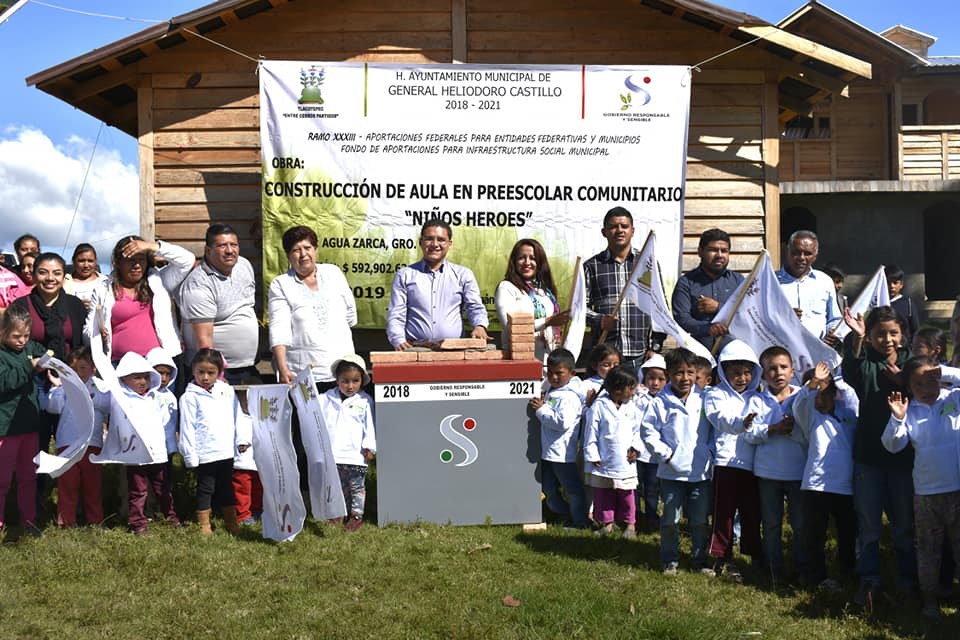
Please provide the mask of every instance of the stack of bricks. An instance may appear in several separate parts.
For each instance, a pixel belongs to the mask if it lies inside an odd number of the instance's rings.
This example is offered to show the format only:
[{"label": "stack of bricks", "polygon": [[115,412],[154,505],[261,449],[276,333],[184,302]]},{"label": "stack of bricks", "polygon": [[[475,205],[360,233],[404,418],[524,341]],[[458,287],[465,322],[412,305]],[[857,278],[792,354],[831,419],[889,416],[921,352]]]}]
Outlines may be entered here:
[{"label": "stack of bricks", "polygon": [[535,360],[535,345],[534,322],[533,314],[522,312],[507,313],[508,321],[507,334],[509,347],[507,358],[511,360]]},{"label": "stack of bricks", "polygon": [[375,351],[370,353],[371,364],[427,362],[446,362],[486,360],[502,360],[506,358],[503,350],[487,349],[486,341],[482,339],[465,338],[446,339],[439,345],[439,349],[435,349],[427,351],[416,350],[398,351]]}]

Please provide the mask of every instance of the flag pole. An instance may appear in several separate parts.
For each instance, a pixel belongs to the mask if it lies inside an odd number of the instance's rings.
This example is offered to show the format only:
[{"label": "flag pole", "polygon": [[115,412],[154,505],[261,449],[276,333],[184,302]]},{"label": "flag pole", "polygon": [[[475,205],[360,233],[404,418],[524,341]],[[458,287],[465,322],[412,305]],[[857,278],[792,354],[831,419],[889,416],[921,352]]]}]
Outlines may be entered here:
[{"label": "flag pole", "polygon": [[[579,279],[581,275],[581,256],[577,256],[574,269],[574,275],[571,286],[568,301],[572,301],[577,285]],[[570,322],[569,316],[564,324],[562,332],[560,344],[563,345],[566,339]],[[568,305],[568,312],[570,308]]]},{"label": "flag pole", "polygon": [[[726,320],[726,324],[729,325],[735,315],[745,296],[747,291],[755,278],[765,256],[769,253],[764,249],[758,257],[752,270],[743,283],[742,288],[735,302],[729,317]],[[716,338],[711,349],[711,355],[716,356],[722,341]]]},{"label": "flag pole", "polygon": [[[624,286],[620,293],[617,301],[610,314],[616,319],[618,316],[619,309],[625,297],[627,289],[630,285],[637,270],[641,265],[640,261],[638,260],[626,281]],[[642,256],[654,232],[651,228],[642,246],[638,255]],[[605,328],[601,333],[597,344],[601,344],[605,342],[608,332]]]}]

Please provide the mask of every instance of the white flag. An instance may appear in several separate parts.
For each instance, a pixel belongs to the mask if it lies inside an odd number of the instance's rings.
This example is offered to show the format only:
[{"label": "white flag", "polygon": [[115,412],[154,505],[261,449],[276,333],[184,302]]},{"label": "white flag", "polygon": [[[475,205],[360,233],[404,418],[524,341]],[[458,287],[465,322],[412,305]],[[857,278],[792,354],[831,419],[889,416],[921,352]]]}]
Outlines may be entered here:
[{"label": "white flag", "polygon": [[651,316],[653,331],[666,333],[675,339],[679,346],[707,359],[715,366],[715,361],[709,350],[681,327],[674,318],[667,304],[657,260],[655,247],[656,235],[651,231],[638,259],[637,265],[626,288],[624,299],[630,301],[640,309]]},{"label": "white flag", "polygon": [[804,372],[820,361],[825,361],[833,368],[839,366],[840,360],[839,354],[803,326],[783,292],[770,262],[769,254],[765,252],[753,278],[747,278],[733,293],[716,315],[716,320],[725,324],[728,328],[730,335],[746,343],[759,355],[769,346],[781,346],[788,350],[792,357],[795,376],[799,380]]},{"label": "white flag", "polygon": [[302,529],[306,516],[306,510],[300,490],[300,481],[291,433],[292,408],[288,394],[290,386],[283,384],[251,386],[248,390],[248,408],[252,423],[253,454],[263,488],[263,514],[262,519],[263,537],[281,542],[293,540]]},{"label": "white flag", "polygon": [[328,431],[324,421],[311,367],[305,367],[296,378],[290,393],[299,416],[300,432],[307,459],[309,490],[312,516],[317,520],[340,518],[347,514],[338,472],[333,455]]},{"label": "white flag", "polygon": [[96,429],[102,429],[102,425],[95,424],[94,409],[90,395],[85,384],[71,368],[61,361],[46,354],[37,363],[41,368],[57,371],[64,393],[64,407],[61,413],[85,428],[78,431],[76,439],[72,442],[58,455],[52,455],[43,450],[32,459],[37,466],[37,473],[49,474],[53,479],[59,477],[65,473],[74,465],[82,459],[94,435]]},{"label": "white flag", "polygon": [[[885,273],[884,266],[880,265],[876,272],[855,300],[850,306],[851,313],[855,318],[859,312],[865,317],[869,311],[877,307],[890,305],[889,291]],[[842,339],[852,330],[842,320],[833,334],[838,338]]]},{"label": "white flag", "polygon": [[563,347],[571,352],[575,359],[579,356],[582,346],[586,324],[586,300],[585,279],[582,262],[578,259],[577,263],[579,267],[574,274],[575,282],[570,302],[570,317],[564,340]]}]

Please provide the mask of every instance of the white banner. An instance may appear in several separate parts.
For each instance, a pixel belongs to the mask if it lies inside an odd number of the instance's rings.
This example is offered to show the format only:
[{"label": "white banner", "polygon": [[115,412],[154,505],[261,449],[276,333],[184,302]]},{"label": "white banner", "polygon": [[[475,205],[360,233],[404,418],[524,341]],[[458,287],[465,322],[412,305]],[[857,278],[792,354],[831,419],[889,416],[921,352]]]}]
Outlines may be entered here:
[{"label": "white banner", "polygon": [[657,235],[651,231],[640,254],[632,279],[627,284],[624,298],[650,315],[654,331],[666,333],[675,339],[679,345],[707,359],[715,366],[715,361],[709,350],[681,327],[674,318],[667,303],[660,271],[660,265],[657,259],[656,242]]},{"label": "white banner", "polygon": [[47,474],[56,479],[67,472],[71,467],[82,459],[95,433],[95,429],[102,429],[102,425],[95,424],[94,409],[92,401],[85,384],[73,370],[63,362],[46,354],[37,362],[38,366],[55,371],[59,376],[65,400],[61,415],[66,415],[78,425],[88,427],[77,431],[75,440],[67,444],[65,449],[59,455],[53,455],[41,450],[33,460],[37,467],[36,474]]},{"label": "white banner", "polygon": [[296,378],[290,392],[299,417],[300,432],[307,459],[308,479],[312,515],[316,521],[344,517],[347,513],[339,477],[333,454],[328,431],[323,418],[311,367],[306,367]]},{"label": "white banner", "polygon": [[792,358],[795,376],[799,380],[804,372],[820,361],[826,361],[833,369],[841,364],[839,354],[802,326],[790,302],[783,293],[770,262],[769,254],[764,252],[758,268],[731,295],[715,316],[717,322],[725,324],[728,328],[730,335],[746,343],[759,355],[769,346],[781,346],[788,350]]},{"label": "white banner", "polygon": [[279,239],[286,229],[299,223],[313,228],[319,235],[318,259],[341,267],[356,297],[360,328],[384,328],[386,305],[395,271],[420,259],[417,242],[422,223],[436,216],[450,223],[454,233],[449,259],[473,269],[492,320],[494,291],[506,271],[506,257],[517,240],[533,236],[545,245],[558,290],[565,296],[570,292],[575,255],[589,257],[606,247],[600,232],[605,211],[621,205],[633,213],[638,236],[656,228],[661,238],[665,284],[675,283],[681,254],[683,196],[691,73],[686,66],[477,65],[473,64],[373,64],[342,62],[264,61],[260,68],[264,292],[274,277],[289,267]]},{"label": "white banner", "polygon": [[[861,313],[865,318],[869,311],[877,307],[890,305],[889,291],[885,273],[884,266],[880,265],[875,273],[849,308],[854,317]],[[842,320],[833,334],[842,340],[851,330]]]},{"label": "white banner", "polygon": [[290,386],[283,384],[251,386],[247,391],[249,414],[252,420],[253,442],[252,450],[263,489],[263,504],[262,527],[263,537],[281,542],[293,540],[302,529],[306,516],[306,510],[300,490],[296,453],[292,442],[291,429],[292,409],[288,393]]}]

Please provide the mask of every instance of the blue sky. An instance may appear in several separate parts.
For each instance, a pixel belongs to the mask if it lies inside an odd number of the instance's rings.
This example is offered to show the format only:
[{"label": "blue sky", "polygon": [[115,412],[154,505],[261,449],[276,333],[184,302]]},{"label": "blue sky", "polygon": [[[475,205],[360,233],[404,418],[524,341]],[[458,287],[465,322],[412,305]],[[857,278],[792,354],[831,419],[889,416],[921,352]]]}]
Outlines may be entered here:
[{"label": "blue sky", "polygon": [[[15,237],[28,230],[39,236],[44,247],[61,251],[66,243],[68,255],[77,242],[94,241],[102,260],[118,237],[137,230],[136,143],[132,138],[116,130],[100,126],[99,121],[34,88],[25,87],[26,77],[148,27],[150,23],[79,15],[49,8],[31,1],[0,27],[0,83],[3,99],[0,108],[0,249],[9,250]],[[960,14],[956,0],[917,0],[909,4],[896,0],[831,0],[825,4],[872,30],[880,31],[899,23],[939,38],[930,55],[960,55]],[[203,6],[203,0],[50,0],[50,4],[101,14],[162,21]],[[717,3],[775,23],[803,4],[800,0],[721,0]],[[68,238],[67,232],[98,133],[100,137],[83,193],[76,222]]]}]

